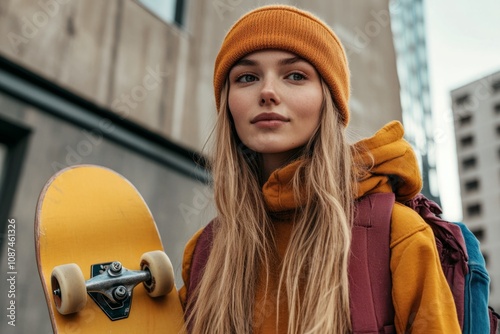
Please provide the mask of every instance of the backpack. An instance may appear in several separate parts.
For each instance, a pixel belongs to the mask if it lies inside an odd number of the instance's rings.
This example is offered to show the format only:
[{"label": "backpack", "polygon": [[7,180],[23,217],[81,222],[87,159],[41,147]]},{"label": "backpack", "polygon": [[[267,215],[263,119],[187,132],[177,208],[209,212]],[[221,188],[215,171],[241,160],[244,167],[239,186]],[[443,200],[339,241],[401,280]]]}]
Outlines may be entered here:
[{"label": "backpack", "polygon": [[[356,214],[353,221],[351,251],[349,264],[350,304],[352,328],[353,333],[395,333],[394,320],[395,315],[391,292],[392,281],[390,269],[390,227],[392,210],[395,200],[394,193],[378,193],[363,197],[356,202]],[[420,194],[405,204],[417,212],[432,227],[443,271],[453,294],[459,320],[463,333],[487,333],[496,334],[499,316],[487,307],[489,291],[489,278],[484,267],[479,266],[482,277],[487,277],[487,284],[484,279],[481,284],[475,284],[473,272],[476,272],[476,259],[482,256],[479,250],[479,243],[472,233],[466,234],[466,240],[462,234],[462,225],[446,222],[439,217],[441,210],[438,205]],[[209,255],[213,238],[213,220],[205,227],[198,240],[193,253],[188,289],[186,315],[191,313],[190,305],[193,297],[190,292],[194,291],[201,279],[205,265]],[[474,254],[474,263],[468,263],[468,251]],[[477,304],[476,295],[486,296]],[[466,295],[475,297],[467,299]]]},{"label": "backpack", "polygon": [[471,231],[462,223],[447,222],[440,217],[442,210],[436,203],[428,199],[423,194],[419,194],[405,204],[416,211],[430,226],[433,230],[443,270],[454,297],[462,333],[472,334],[481,333],[497,334],[499,316],[492,308],[488,307],[490,278],[486,269],[485,261],[480,249],[480,243]]},{"label": "backpack", "polygon": [[[469,258],[468,265],[468,272],[465,278],[466,280],[464,303],[465,307],[464,313],[469,315],[464,318],[463,329],[463,333],[488,333],[489,327],[496,329],[498,320],[491,308],[489,310],[489,314],[483,311],[488,307],[488,297],[490,280],[486,268],[485,261],[480,251],[480,247],[479,242],[471,231],[462,223],[456,223],[460,228],[465,241]],[[492,333],[497,333],[493,329]]]}]

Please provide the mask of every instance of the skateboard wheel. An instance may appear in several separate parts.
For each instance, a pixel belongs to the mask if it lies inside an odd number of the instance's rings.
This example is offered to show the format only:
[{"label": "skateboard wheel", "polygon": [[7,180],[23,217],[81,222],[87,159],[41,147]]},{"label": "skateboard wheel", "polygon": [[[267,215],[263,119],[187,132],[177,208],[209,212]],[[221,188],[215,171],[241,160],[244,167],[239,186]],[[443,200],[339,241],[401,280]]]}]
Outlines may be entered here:
[{"label": "skateboard wheel", "polygon": [[152,297],[157,297],[166,295],[171,291],[174,286],[174,277],[173,268],[170,260],[166,254],[162,251],[153,251],[144,253],[141,257],[141,262],[140,266],[142,270],[146,270],[150,272],[151,276],[150,280],[143,282],[144,286],[148,293]]},{"label": "skateboard wheel", "polygon": [[78,312],[84,308],[86,304],[87,296],[85,281],[85,279],[81,270],[78,265],[72,263],[63,265],[57,266],[52,270],[51,279],[52,291],[54,291],[54,302],[59,313],[64,315]]}]

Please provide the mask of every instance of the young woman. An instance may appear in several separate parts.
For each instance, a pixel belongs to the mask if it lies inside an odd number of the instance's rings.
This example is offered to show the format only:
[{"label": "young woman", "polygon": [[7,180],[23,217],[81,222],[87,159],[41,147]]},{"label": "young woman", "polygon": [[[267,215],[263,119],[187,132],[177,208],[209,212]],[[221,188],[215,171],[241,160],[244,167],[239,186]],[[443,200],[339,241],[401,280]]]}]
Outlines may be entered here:
[{"label": "young woman", "polygon": [[[211,224],[210,249],[203,249],[203,270],[192,275],[194,264],[193,255],[203,230],[197,233],[186,247],[183,269],[185,285],[180,292],[190,333],[352,333],[350,302],[351,287],[348,283],[348,270],[351,241],[351,229],[356,199],[372,193],[393,192],[401,203],[420,192],[421,181],[415,156],[403,135],[401,123],[391,122],[372,137],[350,146],[345,140],[345,128],[349,120],[349,73],[345,52],[337,36],[321,21],[311,14],[288,6],[273,5],[259,8],[248,13],[236,22],[225,38],[215,64],[214,85],[218,117],[215,132],[216,142],[212,168],[214,193],[218,216]],[[414,211],[396,203],[392,211],[390,268],[392,277],[392,297],[395,310],[394,326],[398,333],[459,333],[460,329],[451,293],[441,269],[432,232]]]}]

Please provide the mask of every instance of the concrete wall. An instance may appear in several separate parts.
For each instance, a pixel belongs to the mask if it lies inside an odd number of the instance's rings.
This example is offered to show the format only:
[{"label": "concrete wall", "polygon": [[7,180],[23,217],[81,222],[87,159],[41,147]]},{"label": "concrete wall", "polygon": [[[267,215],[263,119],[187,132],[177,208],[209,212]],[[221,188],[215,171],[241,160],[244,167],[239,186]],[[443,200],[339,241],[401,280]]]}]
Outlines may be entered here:
[{"label": "concrete wall", "polygon": [[[0,35],[0,54],[76,93],[90,100],[175,141],[197,150],[201,149],[213,125],[215,112],[212,89],[213,64],[224,35],[237,18],[250,9],[273,1],[231,1],[225,0],[209,1],[193,0],[188,2],[187,25],[182,29],[163,23],[133,0],[111,0],[107,1],[47,0],[37,2],[13,0],[4,0],[0,5],[0,30],[7,32]],[[332,26],[346,46],[352,74],[352,120],[350,128],[354,136],[368,136],[385,123],[393,119],[401,120],[399,90],[387,1],[381,0],[368,2],[359,0],[347,2],[288,1],[316,13]]]},{"label": "concrete wall", "polygon": [[122,116],[162,135],[169,137],[172,130],[171,114],[168,112],[173,109],[176,77],[176,68],[179,38],[186,33],[172,26],[168,26],[154,17],[136,2],[119,0],[99,1],[58,0],[30,1],[5,0],[0,3],[0,31],[5,32],[0,35],[0,55],[8,58],[38,74],[100,106],[113,110]]}]

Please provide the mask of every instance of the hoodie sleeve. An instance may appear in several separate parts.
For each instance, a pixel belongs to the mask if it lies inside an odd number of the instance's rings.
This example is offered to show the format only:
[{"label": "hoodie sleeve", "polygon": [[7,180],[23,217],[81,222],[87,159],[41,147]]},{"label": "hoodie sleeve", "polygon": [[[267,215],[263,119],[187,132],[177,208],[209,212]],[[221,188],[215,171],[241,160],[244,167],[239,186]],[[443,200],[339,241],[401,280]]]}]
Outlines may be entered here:
[{"label": "hoodie sleeve", "polygon": [[395,324],[398,333],[426,334],[435,333],[461,333],[452,294],[442,270],[432,230],[417,213],[397,202],[393,208],[391,231],[391,268],[393,283],[392,297],[395,310]]}]

